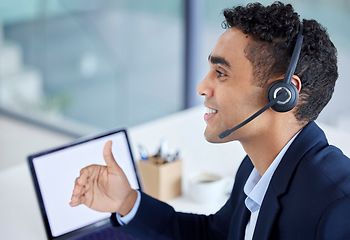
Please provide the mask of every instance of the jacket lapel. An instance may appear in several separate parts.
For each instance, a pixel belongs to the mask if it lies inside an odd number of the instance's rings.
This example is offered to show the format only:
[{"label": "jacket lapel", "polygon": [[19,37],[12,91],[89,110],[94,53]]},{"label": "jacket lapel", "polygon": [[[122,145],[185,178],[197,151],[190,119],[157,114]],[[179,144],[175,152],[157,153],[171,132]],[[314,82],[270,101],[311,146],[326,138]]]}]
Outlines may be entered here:
[{"label": "jacket lapel", "polygon": [[273,193],[274,191],[276,198],[282,195],[286,192],[291,181],[292,176],[296,169],[299,163],[305,154],[316,145],[322,142],[322,144],[327,145],[327,140],[322,130],[317,126],[315,122],[311,122],[305,126],[291,145],[283,157],[272,178],[270,183],[269,188],[273,188]]},{"label": "jacket lapel", "polygon": [[230,227],[230,233],[228,237],[228,239],[237,239],[242,240],[244,239],[246,226],[250,217],[250,212],[246,207],[244,203],[244,199],[243,201],[240,201],[240,203],[237,209],[239,209],[239,210],[234,216],[232,219]]},{"label": "jacket lapel", "polygon": [[279,205],[278,199],[270,188],[269,188],[266,193],[264,200],[265,204],[263,203],[260,209],[259,215],[256,226],[254,231],[253,240],[257,239],[262,240],[266,240],[270,239],[271,230],[273,229],[273,226],[278,213],[279,213],[280,207],[280,203]]},{"label": "jacket lapel", "polygon": [[272,178],[266,193],[260,210],[259,215],[255,229],[253,239],[266,240],[270,238],[274,223],[281,207],[279,203],[279,197],[286,193],[289,185],[292,180],[292,176],[302,158],[310,149],[321,141],[327,144],[325,136],[322,130],[313,122],[309,122],[299,134],[287,151],[283,157]]}]

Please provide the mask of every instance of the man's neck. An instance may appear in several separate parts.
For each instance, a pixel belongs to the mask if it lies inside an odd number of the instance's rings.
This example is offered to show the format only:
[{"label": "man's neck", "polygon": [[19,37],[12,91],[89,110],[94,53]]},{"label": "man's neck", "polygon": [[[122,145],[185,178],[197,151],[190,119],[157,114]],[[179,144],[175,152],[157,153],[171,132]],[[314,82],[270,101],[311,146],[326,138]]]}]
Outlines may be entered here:
[{"label": "man's neck", "polygon": [[303,126],[295,125],[294,126],[284,127],[281,129],[277,127],[268,129],[268,131],[261,133],[253,138],[240,141],[244,149],[248,155],[252,162],[254,166],[260,174],[262,176],[266,171],[279,153],[283,148],[293,137],[297,133],[298,133]]}]

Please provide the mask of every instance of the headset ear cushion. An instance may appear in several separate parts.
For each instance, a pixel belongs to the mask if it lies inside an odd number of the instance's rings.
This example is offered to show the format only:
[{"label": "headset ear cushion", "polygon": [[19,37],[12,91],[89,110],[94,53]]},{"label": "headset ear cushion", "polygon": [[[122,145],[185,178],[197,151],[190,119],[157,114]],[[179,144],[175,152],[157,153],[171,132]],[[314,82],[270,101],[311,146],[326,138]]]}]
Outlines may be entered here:
[{"label": "headset ear cushion", "polygon": [[292,110],[296,105],[298,101],[299,93],[296,87],[291,83],[286,83],[282,81],[284,80],[278,80],[274,82],[268,87],[268,89],[266,94],[266,98],[267,102],[269,102],[276,98],[278,92],[281,91],[285,91],[287,92],[289,97],[284,101],[279,101],[274,105],[271,108],[277,112],[286,112]]}]

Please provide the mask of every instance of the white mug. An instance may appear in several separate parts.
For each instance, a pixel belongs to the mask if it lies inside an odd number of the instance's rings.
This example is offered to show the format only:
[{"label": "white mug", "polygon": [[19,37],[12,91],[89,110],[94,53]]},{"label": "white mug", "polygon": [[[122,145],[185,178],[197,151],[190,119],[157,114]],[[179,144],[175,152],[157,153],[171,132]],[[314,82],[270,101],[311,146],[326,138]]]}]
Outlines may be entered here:
[{"label": "white mug", "polygon": [[189,181],[189,188],[192,199],[198,203],[212,203],[220,201],[229,193],[231,192],[234,180],[233,177],[223,177],[217,174],[202,172],[194,174]]}]

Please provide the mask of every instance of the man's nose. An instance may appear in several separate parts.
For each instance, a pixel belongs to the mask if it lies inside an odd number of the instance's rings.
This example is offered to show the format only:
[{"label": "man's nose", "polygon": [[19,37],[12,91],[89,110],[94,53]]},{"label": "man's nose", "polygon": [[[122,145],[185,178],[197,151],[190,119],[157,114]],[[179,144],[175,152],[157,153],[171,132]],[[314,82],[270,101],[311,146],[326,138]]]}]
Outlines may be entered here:
[{"label": "man's nose", "polygon": [[202,96],[206,96],[207,97],[212,95],[212,89],[209,85],[209,76],[207,75],[200,83],[197,88],[197,93]]}]

